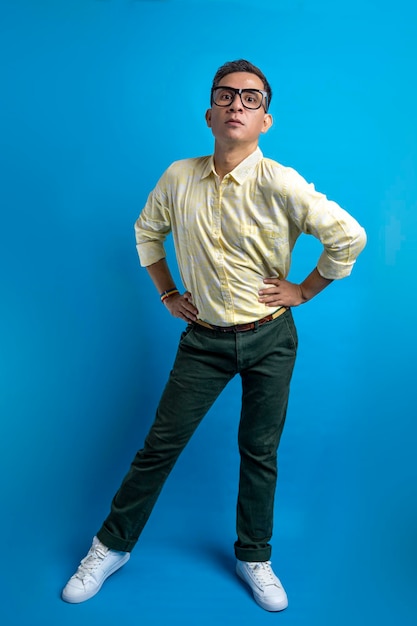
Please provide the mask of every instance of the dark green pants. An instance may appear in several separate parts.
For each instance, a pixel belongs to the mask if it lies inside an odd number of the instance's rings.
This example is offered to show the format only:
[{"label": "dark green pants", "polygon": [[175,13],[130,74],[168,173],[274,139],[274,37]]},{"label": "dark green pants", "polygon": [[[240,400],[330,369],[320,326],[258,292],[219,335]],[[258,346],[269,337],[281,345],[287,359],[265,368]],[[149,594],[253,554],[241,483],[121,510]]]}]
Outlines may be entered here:
[{"label": "dark green pants", "polygon": [[262,561],[270,559],[274,500],[277,475],[277,450],[285,419],[290,384],[297,348],[297,335],[290,309],[274,320],[249,331],[236,333],[225,333],[208,329],[195,324],[188,326],[182,335],[174,365],[159,404],[154,422],[145,441],[144,446],[136,455],[127,474],[113,500],[110,513],[98,534],[99,539],[110,548],[121,551],[132,551],[156,501],[164,483],[179,456],[202,419],[226,385],[236,374],[240,374],[242,382],[242,406],[238,439],[241,462],[237,515],[237,540],[235,544],[235,553],[238,559],[246,561]]}]

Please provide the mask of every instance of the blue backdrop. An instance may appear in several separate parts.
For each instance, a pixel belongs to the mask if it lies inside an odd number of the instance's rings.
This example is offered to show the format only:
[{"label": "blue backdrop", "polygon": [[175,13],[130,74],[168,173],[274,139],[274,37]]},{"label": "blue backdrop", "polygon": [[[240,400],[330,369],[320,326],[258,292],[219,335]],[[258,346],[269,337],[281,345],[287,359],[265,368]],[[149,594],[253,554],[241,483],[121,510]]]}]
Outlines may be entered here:
[{"label": "blue backdrop", "polygon": [[[414,400],[416,335],[413,272],[417,234],[416,217],[416,6],[415,2],[266,0],[2,0],[0,17],[1,87],[1,399],[1,619],[6,626],[136,623],[149,625],[244,624],[277,622],[307,626],[345,624],[416,625],[417,532],[416,410]],[[213,143],[204,121],[212,75],[223,61],[246,57],[264,70],[274,89],[272,111],[276,123],[260,145],[266,155],[294,168],[355,216],[366,228],[370,240],[351,277],[338,283],[294,313],[301,339],[287,424],[280,451],[280,479],[276,507],[273,562],[289,593],[290,608],[276,617],[258,608],[233,573],[234,509],[237,490],[238,459],[235,440],[239,413],[239,385],[233,381],[205,420],[171,475],[132,559],[93,601],[72,607],[59,600],[60,589],[84,555],[137,448],[141,446],[171,365],[182,323],[169,317],[137,259],[132,226],[157,178],[174,159],[211,153]],[[307,237],[297,244],[290,278],[298,282],[311,270],[321,249]]]}]

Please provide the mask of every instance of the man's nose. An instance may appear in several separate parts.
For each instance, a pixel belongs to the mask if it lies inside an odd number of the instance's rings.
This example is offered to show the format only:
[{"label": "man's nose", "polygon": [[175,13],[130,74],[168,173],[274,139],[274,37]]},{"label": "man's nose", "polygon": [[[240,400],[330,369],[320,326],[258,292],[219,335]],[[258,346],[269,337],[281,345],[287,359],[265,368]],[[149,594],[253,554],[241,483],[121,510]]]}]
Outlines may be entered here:
[{"label": "man's nose", "polygon": [[243,107],[240,95],[239,93],[236,93],[234,98],[233,99],[230,103],[228,109],[231,110],[243,110]]}]

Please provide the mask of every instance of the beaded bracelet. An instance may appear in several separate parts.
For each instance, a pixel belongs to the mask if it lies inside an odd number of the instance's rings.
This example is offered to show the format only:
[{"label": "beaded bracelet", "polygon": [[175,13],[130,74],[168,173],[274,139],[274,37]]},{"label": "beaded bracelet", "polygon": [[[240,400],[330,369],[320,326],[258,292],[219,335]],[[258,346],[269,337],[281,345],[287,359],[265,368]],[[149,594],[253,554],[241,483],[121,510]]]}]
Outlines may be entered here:
[{"label": "beaded bracelet", "polygon": [[162,303],[169,297],[176,294],[179,294],[179,290],[176,288],[173,288],[169,289],[160,294],[161,301]]}]

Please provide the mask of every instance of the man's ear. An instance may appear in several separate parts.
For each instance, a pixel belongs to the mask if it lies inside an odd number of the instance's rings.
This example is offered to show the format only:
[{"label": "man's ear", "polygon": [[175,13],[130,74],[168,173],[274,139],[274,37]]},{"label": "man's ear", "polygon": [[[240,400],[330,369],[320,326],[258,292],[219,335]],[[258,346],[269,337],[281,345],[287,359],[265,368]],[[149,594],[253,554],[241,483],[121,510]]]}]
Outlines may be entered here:
[{"label": "man's ear", "polygon": [[273,120],[272,115],[267,113],[267,114],[264,115],[263,126],[261,132],[262,134],[266,133],[273,124]]},{"label": "man's ear", "polygon": [[206,122],[208,127],[211,128],[211,109],[208,109],[205,114],[205,116]]}]

